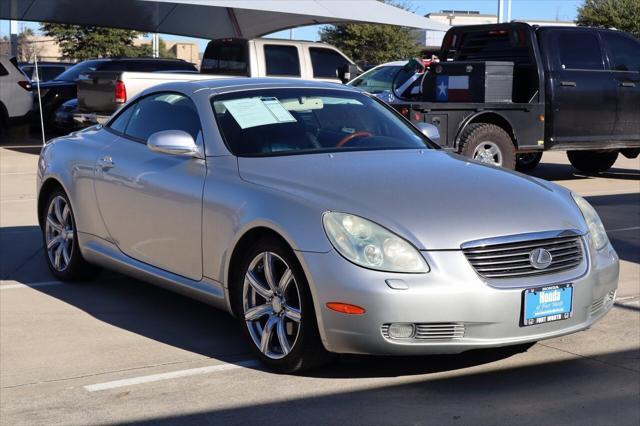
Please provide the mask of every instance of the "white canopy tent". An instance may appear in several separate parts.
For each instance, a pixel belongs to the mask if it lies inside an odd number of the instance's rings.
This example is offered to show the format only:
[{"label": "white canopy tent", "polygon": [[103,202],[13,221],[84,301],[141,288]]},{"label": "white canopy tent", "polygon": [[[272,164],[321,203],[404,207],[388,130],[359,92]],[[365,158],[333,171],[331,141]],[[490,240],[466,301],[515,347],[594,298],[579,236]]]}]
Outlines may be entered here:
[{"label": "white canopy tent", "polygon": [[164,33],[210,39],[228,37],[254,38],[285,29],[309,25],[328,23],[351,22],[387,24],[427,30],[446,31],[448,26],[375,0],[163,0],[1,0],[0,5],[0,19],[50,22],[124,28],[153,33]]}]

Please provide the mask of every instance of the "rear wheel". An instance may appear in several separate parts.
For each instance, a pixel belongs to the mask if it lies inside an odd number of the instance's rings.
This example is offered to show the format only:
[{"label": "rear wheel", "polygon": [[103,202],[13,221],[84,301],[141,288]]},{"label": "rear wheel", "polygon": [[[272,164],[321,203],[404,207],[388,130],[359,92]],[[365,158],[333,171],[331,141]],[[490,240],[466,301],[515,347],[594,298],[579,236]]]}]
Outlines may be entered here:
[{"label": "rear wheel", "polygon": [[567,151],[567,156],[571,164],[577,169],[586,173],[597,173],[605,171],[612,167],[618,156],[618,151]]},{"label": "rear wheel", "polygon": [[517,154],[516,161],[516,170],[521,171],[528,171],[532,170],[540,163],[543,153],[541,152],[531,152],[529,153],[525,153]]},{"label": "rear wheel", "polygon": [[291,373],[316,367],[328,361],[330,356],[321,343],[312,299],[304,273],[293,253],[285,244],[275,239],[269,238],[260,241],[247,251],[233,284],[235,310],[240,318],[243,329],[253,350],[264,363],[274,370],[285,373]]},{"label": "rear wheel", "polygon": [[72,281],[90,278],[94,275],[97,269],[84,260],[79,249],[76,225],[71,205],[66,194],[61,189],[56,189],[49,195],[44,213],[42,234],[46,260],[49,268],[55,277],[64,281]]},{"label": "rear wheel", "polygon": [[515,167],[516,156],[515,151],[515,147],[511,138],[507,132],[497,125],[486,123],[472,123],[463,132],[461,138],[460,153],[465,156],[484,163],[502,167],[513,170]]}]

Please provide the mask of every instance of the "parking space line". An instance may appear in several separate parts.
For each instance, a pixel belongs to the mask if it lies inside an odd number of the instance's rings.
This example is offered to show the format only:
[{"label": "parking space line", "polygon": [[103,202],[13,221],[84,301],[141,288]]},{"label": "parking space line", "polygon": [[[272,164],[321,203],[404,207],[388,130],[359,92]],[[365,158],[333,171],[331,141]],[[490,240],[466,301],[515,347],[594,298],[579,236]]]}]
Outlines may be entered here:
[{"label": "parking space line", "polygon": [[[60,281],[49,281],[39,282],[27,284],[19,283],[15,281],[0,281],[0,290],[18,289],[27,288],[39,287],[59,285],[66,284]],[[6,284],[11,283],[13,284]]]},{"label": "parking space line", "polygon": [[28,198],[10,199],[0,200],[0,203],[4,203],[21,202],[25,202],[30,201],[28,202],[34,201],[36,200],[35,196],[34,198]]},{"label": "parking space line", "polygon": [[640,230],[640,226],[635,226],[633,227],[620,228],[609,230],[605,230],[608,232],[606,233],[615,232],[629,231],[636,230]]},{"label": "parking space line", "polygon": [[246,360],[233,363],[224,363],[211,366],[189,369],[157,374],[142,376],[132,378],[94,384],[83,386],[87,391],[94,392],[112,389],[147,383],[167,380],[197,375],[205,374],[242,368],[256,367],[260,365],[257,360]]},{"label": "parking space line", "polygon": [[38,173],[34,171],[30,172],[8,172],[0,173],[0,176],[4,176],[21,175],[34,175]]}]

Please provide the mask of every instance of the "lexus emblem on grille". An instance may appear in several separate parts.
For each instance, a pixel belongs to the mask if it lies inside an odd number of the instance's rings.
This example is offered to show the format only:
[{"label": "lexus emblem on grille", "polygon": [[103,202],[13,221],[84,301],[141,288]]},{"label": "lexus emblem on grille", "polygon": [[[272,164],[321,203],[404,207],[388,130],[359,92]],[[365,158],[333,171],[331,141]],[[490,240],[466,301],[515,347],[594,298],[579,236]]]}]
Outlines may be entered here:
[{"label": "lexus emblem on grille", "polygon": [[552,257],[551,253],[547,250],[543,248],[536,248],[530,252],[529,256],[529,260],[532,267],[536,269],[545,269],[550,265],[552,261]]}]

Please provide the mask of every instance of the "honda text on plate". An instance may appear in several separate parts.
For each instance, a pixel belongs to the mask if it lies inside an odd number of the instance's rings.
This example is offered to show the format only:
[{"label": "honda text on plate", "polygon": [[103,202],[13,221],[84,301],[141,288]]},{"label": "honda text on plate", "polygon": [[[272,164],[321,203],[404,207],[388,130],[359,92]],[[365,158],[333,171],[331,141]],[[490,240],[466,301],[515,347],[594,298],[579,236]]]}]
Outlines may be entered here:
[{"label": "honda text on plate", "polygon": [[586,200],[555,184],[464,159],[439,149],[418,129],[376,98],[353,88],[328,83],[273,79],[231,79],[158,85],[139,94],[105,124],[50,141],[41,152],[38,171],[38,211],[48,264],[53,274],[60,280],[87,279],[100,265],[202,300],[238,316],[251,347],[266,365],[284,373],[308,369],[326,362],[332,353],[395,354],[459,353],[471,349],[522,344],[586,329],[613,307],[620,264],[596,212]]}]

